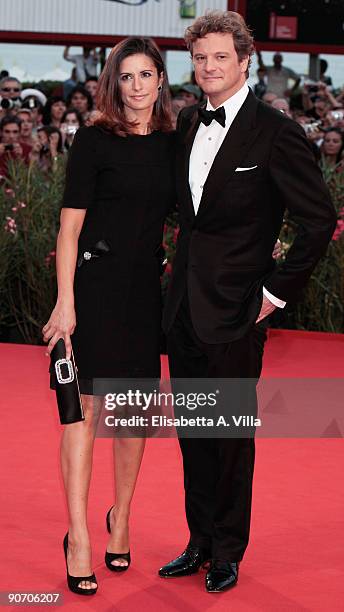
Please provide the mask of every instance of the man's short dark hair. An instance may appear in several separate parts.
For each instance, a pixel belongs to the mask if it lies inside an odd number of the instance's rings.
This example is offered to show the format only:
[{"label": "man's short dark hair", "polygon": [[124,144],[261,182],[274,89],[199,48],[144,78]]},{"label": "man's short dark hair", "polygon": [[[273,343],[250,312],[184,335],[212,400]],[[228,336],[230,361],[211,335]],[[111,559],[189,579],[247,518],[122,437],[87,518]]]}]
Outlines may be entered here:
[{"label": "man's short dark hair", "polygon": [[4,117],[3,118],[0,123],[0,130],[2,131],[5,126],[11,124],[17,124],[19,128],[20,128],[22,121],[16,116],[12,115],[8,115]]}]

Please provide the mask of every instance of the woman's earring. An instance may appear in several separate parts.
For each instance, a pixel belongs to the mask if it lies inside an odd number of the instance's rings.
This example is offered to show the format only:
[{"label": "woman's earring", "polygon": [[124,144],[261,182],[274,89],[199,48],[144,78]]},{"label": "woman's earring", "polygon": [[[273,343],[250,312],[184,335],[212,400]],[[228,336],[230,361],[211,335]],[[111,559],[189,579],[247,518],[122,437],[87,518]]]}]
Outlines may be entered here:
[{"label": "woman's earring", "polygon": [[161,91],[162,90],[162,86],[160,86],[162,85],[158,86],[158,91]]}]

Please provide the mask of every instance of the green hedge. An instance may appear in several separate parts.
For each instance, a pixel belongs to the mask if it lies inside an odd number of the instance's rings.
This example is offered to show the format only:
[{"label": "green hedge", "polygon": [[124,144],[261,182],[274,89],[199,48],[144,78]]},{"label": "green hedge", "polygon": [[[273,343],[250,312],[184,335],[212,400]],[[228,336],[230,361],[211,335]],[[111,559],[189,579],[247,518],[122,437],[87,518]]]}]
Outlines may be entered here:
[{"label": "green hedge", "polygon": [[[0,190],[0,255],[1,259],[0,274],[0,332],[2,340],[10,339],[35,344],[41,343],[41,328],[48,319],[55,302],[56,292],[55,253],[56,236],[58,229],[60,204],[64,180],[65,160],[61,158],[53,171],[47,174],[34,165],[29,168],[19,163],[13,163],[10,169],[10,176]],[[338,228],[325,256],[318,265],[305,291],[304,301],[280,314],[283,318],[274,323],[278,326],[300,329],[337,332],[342,333],[344,329],[344,176],[332,168],[324,168],[324,176],[330,188],[338,214]],[[177,214],[173,214],[166,220],[164,242],[169,262],[162,281],[163,292],[166,292],[174,254],[178,228]],[[286,218],[281,235],[284,257],[293,239],[294,228],[292,221]]]}]

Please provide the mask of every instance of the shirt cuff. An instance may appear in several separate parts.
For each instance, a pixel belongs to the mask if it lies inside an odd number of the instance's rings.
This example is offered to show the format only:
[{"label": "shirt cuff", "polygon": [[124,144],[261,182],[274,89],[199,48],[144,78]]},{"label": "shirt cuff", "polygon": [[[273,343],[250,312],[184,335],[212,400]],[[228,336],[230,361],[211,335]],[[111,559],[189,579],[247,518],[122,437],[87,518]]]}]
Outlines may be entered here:
[{"label": "shirt cuff", "polygon": [[279,308],[283,308],[286,306],[286,302],[279,299],[273,295],[264,287],[263,288],[263,293],[266,298],[274,305]]}]

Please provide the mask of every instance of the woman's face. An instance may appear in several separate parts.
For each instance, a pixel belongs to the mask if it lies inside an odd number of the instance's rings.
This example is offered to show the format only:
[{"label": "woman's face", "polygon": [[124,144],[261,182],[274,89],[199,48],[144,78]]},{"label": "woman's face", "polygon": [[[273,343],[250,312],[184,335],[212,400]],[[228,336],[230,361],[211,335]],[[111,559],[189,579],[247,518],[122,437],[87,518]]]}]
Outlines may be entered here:
[{"label": "woman's face", "polygon": [[55,132],[49,135],[49,141],[53,146],[57,147],[59,142],[59,134]]},{"label": "woman's face", "polygon": [[323,145],[324,153],[327,155],[337,155],[341,149],[343,141],[341,136],[338,132],[331,131],[326,133],[324,138]]},{"label": "woman's face", "polygon": [[40,130],[37,135],[39,141],[42,146],[47,145],[49,141],[48,142],[48,137],[44,130]]},{"label": "woman's face", "polygon": [[93,99],[95,99],[97,92],[98,85],[97,81],[89,80],[85,85],[85,89],[89,92]]},{"label": "woman's face", "polygon": [[65,118],[65,119],[64,123],[68,126],[79,127],[79,122],[78,118],[75,113],[68,113]]},{"label": "woman's face", "polygon": [[152,60],[144,54],[134,54],[124,59],[121,63],[119,80],[122,99],[125,109],[134,112],[152,109],[158,97],[159,93],[158,87],[162,85],[163,75],[158,76],[157,70]]},{"label": "woman's face", "polygon": [[88,99],[81,92],[77,92],[72,96],[71,101],[71,106],[74,106],[81,114],[86,113],[88,110]]},{"label": "woman's face", "polygon": [[63,101],[59,101],[52,104],[51,111],[51,117],[56,120],[61,121],[63,115],[66,110],[66,106],[64,102]]}]

